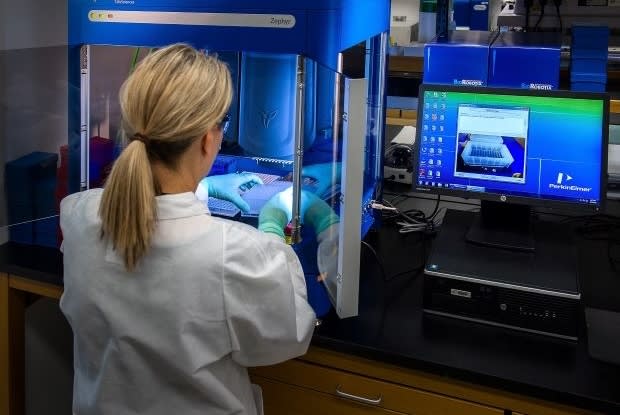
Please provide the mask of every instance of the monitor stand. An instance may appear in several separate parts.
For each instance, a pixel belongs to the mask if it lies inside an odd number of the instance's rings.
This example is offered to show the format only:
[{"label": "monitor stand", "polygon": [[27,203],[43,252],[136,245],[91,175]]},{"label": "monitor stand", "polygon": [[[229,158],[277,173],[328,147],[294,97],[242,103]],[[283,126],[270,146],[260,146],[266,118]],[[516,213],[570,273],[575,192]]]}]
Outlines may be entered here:
[{"label": "monitor stand", "polygon": [[470,227],[465,237],[468,242],[475,244],[484,246],[518,251],[533,252],[535,247],[531,221],[531,210],[529,206],[518,205],[498,202],[485,201],[481,201],[481,210]]}]

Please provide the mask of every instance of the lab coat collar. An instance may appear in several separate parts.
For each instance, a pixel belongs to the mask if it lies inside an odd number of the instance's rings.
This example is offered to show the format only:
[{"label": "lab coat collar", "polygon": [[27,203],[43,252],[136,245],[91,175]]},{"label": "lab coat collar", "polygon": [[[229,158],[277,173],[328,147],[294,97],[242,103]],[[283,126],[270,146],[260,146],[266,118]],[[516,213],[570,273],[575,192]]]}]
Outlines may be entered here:
[{"label": "lab coat collar", "polygon": [[209,215],[210,213],[206,205],[198,199],[194,193],[190,192],[175,194],[157,196],[158,216],[158,220],[168,220],[194,216]]}]

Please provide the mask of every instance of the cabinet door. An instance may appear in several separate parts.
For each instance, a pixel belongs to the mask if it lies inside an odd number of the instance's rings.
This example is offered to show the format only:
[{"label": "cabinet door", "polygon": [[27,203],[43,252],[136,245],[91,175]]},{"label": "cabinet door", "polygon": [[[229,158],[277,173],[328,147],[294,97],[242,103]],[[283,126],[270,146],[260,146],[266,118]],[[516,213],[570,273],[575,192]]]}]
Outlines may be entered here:
[{"label": "cabinet door", "polygon": [[267,379],[261,377],[255,376],[252,381],[256,383],[263,389],[264,415],[315,415],[319,414],[376,415],[397,415],[403,413],[384,409],[383,408],[355,402],[328,394]]}]

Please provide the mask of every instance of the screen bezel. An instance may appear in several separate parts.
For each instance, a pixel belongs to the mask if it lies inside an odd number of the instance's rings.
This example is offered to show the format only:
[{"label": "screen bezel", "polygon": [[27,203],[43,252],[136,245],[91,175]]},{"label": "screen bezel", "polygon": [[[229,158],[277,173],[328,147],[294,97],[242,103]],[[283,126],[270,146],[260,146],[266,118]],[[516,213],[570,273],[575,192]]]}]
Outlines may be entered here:
[{"label": "screen bezel", "polygon": [[[469,199],[475,199],[540,207],[567,209],[583,212],[598,212],[604,210],[606,199],[606,194],[608,175],[608,164],[607,166],[609,131],[609,97],[608,93],[563,91],[555,90],[534,90],[461,86],[434,84],[420,84],[418,98],[418,113],[416,125],[416,136],[413,148],[413,171],[412,191],[420,193],[451,196]],[[478,192],[428,186],[421,186],[417,184],[419,180],[419,149],[421,140],[425,91],[428,90],[443,92],[479,93],[484,94],[521,96],[530,96],[560,98],[590,99],[603,101],[603,113],[602,134],[601,168],[599,204],[592,204],[526,196],[518,196],[493,192]]]}]

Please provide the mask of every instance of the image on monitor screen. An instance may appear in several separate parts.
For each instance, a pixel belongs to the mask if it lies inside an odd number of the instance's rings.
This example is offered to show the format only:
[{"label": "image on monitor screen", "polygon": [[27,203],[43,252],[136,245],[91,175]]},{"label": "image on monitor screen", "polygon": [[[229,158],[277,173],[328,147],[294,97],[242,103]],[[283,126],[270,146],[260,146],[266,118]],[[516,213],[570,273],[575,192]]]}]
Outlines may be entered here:
[{"label": "image on monitor screen", "polygon": [[436,85],[422,85],[420,99],[421,115],[418,119],[418,134],[415,154],[416,190],[436,192],[453,192],[473,194],[482,199],[524,203],[534,205],[558,202],[600,208],[604,186],[606,135],[606,117],[607,99],[604,95],[555,91],[531,91],[484,88],[471,88]]},{"label": "image on monitor screen", "polygon": [[456,150],[457,156],[455,160],[454,173],[455,177],[461,177],[515,183],[525,183],[527,137],[529,109],[523,108],[481,107],[483,106],[460,105],[458,110]]}]

